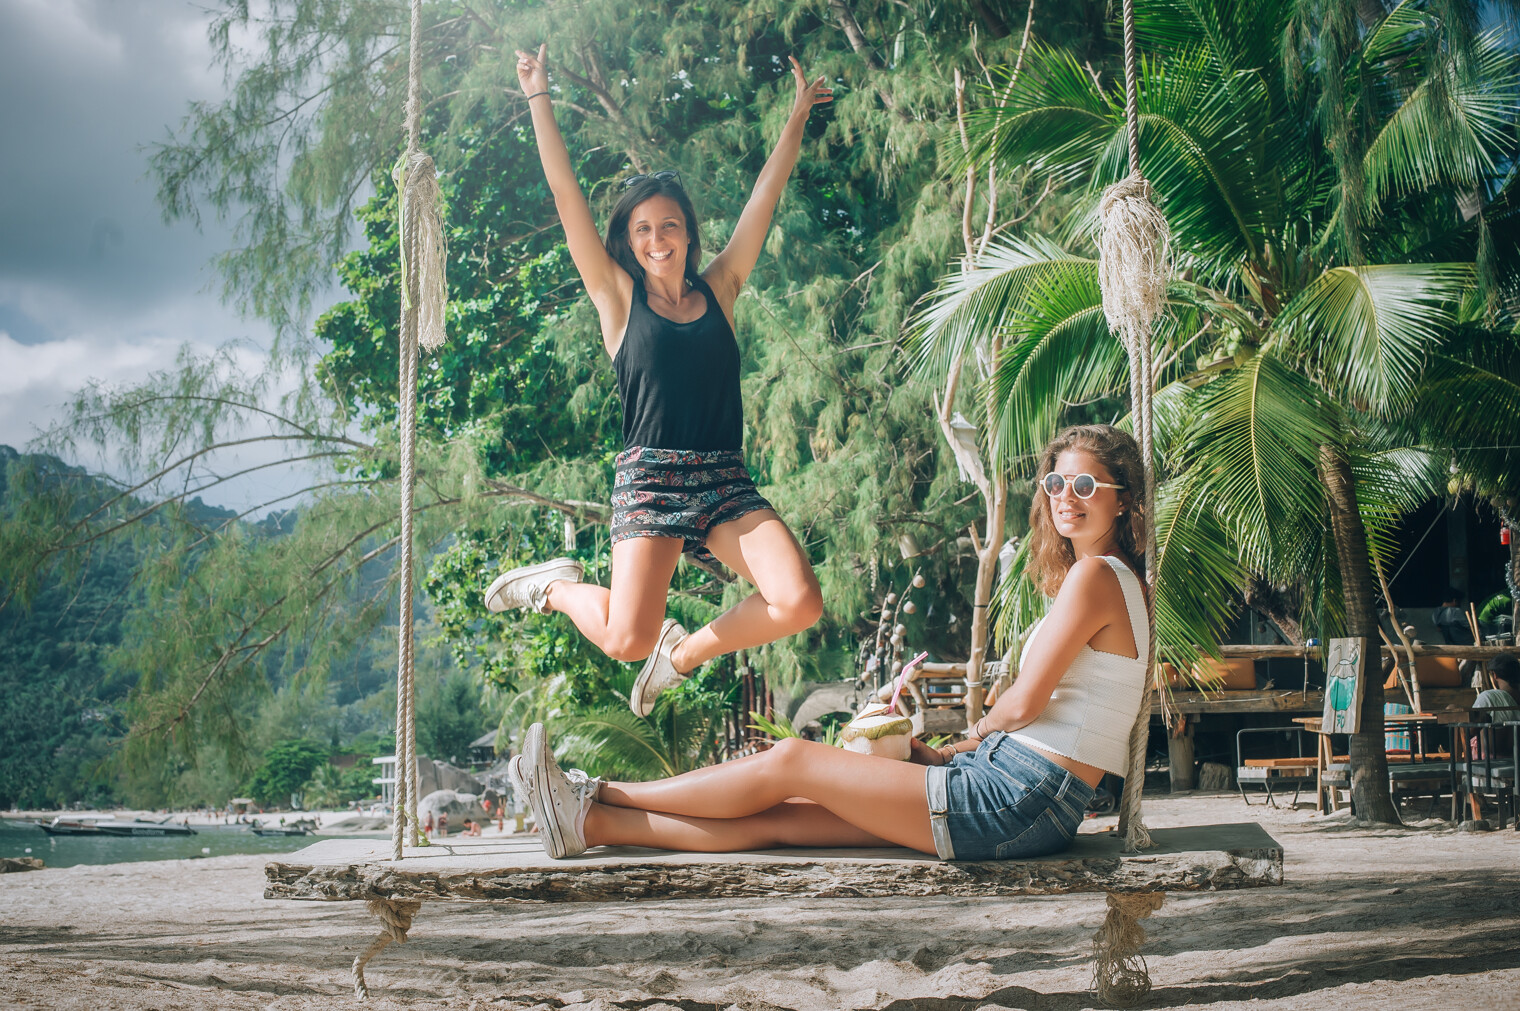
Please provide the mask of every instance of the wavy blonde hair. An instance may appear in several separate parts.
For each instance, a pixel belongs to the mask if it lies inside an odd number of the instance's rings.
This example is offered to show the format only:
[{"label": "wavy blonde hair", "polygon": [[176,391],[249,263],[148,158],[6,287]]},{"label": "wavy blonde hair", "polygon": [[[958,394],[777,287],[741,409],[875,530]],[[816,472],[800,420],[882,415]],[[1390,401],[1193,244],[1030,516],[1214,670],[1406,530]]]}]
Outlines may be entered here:
[{"label": "wavy blonde hair", "polygon": [[[1037,481],[1052,471],[1060,454],[1069,450],[1085,451],[1093,455],[1124,488],[1117,493],[1124,510],[1114,521],[1119,552],[1145,585],[1145,525],[1147,521],[1143,508],[1144,470],[1140,448],[1132,435],[1112,425],[1081,425],[1064,429],[1043,449],[1037,473]],[[1076,557],[1071,542],[1057,531],[1052,518],[1049,497],[1040,489],[1034,496],[1029,516],[1030,531],[1027,573],[1042,593],[1049,597],[1055,597]]]}]

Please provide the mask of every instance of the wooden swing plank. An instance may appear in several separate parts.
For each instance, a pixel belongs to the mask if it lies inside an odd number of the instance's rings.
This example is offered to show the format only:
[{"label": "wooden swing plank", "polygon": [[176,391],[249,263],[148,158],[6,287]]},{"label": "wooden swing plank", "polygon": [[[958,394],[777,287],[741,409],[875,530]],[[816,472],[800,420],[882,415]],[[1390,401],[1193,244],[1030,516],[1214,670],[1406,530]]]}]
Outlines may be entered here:
[{"label": "wooden swing plank", "polygon": [[989,862],[946,862],[905,849],[841,850],[788,850],[727,854],[675,853],[635,848],[600,848],[582,856],[558,861],[547,858],[534,835],[453,839],[411,851],[402,862],[389,859],[390,843],[372,839],[328,839],[267,864],[265,898],[324,900],[388,899],[577,902],[780,896],[859,898],[943,895],[973,897],[1098,892],[1214,891],[1281,885],[1284,855],[1281,846],[1255,822],[1152,830],[1156,847],[1137,854],[1121,854],[1119,840],[1111,833],[1079,835],[1068,850],[1050,857]]}]

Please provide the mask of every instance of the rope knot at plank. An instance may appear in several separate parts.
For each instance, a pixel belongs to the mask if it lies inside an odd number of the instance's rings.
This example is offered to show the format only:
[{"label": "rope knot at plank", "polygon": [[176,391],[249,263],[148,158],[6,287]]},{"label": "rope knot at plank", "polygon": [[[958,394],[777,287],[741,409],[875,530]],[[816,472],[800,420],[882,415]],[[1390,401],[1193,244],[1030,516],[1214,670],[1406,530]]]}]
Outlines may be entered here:
[{"label": "rope knot at plank", "polygon": [[1094,937],[1094,951],[1095,957],[1093,991],[1101,1002],[1118,1007],[1133,1007],[1145,1000],[1152,986],[1145,961],[1138,951],[1146,939],[1146,932],[1139,922],[1161,907],[1164,900],[1164,892],[1129,893],[1111,893],[1107,895],[1108,912],[1102,925]]},{"label": "rope knot at plank", "polygon": [[405,943],[414,918],[421,906],[421,901],[413,900],[371,899],[365,901],[367,910],[381,921],[380,933],[363,952],[356,956],[352,968],[355,997],[361,1001],[367,999],[369,991],[364,976],[364,968],[371,959],[392,942]]}]

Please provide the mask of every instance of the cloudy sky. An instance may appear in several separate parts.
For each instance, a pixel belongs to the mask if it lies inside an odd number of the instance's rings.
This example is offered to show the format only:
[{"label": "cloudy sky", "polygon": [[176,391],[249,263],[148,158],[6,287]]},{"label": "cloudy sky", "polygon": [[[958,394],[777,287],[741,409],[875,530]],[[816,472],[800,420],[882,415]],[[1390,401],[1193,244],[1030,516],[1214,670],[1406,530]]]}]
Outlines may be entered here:
[{"label": "cloudy sky", "polygon": [[[215,100],[225,92],[220,72],[211,67],[204,12],[186,0],[0,0],[0,181],[0,406],[0,442],[21,449],[60,415],[62,407],[87,378],[127,384],[169,364],[185,343],[206,351],[238,338],[266,348],[272,334],[263,322],[243,320],[219,302],[211,258],[229,243],[228,231],[208,219],[200,232],[188,224],[163,224],[147,172],[147,147],[179,122],[191,100]],[[242,507],[267,498],[265,489],[246,484],[207,499]],[[78,460],[89,466],[110,461]]]}]

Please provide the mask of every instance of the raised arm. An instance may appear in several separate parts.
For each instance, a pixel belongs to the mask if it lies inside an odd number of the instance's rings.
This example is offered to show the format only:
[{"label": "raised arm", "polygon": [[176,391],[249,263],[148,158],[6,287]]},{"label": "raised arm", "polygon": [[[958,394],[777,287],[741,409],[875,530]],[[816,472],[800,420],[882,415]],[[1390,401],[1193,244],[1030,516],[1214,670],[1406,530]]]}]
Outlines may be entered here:
[{"label": "raised arm", "polygon": [[631,280],[607,253],[585,197],[576,178],[564,140],[558,128],[548,90],[545,44],[540,46],[537,56],[517,50],[517,71],[521,88],[528,98],[536,140],[546,178],[554,197],[572,258],[592,300],[605,322],[609,318],[627,318],[626,306],[631,290]]},{"label": "raised arm", "polygon": [[776,206],[798,158],[807,119],[814,106],[832,101],[832,90],[825,86],[823,75],[809,83],[796,59],[791,57],[792,71],[796,87],[796,95],[791,113],[776,145],[761,172],[727,246],[714,259],[703,274],[722,302],[730,308],[757,261]]}]

